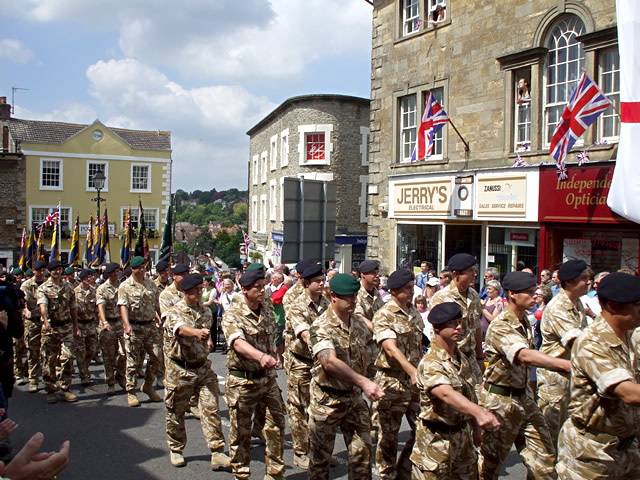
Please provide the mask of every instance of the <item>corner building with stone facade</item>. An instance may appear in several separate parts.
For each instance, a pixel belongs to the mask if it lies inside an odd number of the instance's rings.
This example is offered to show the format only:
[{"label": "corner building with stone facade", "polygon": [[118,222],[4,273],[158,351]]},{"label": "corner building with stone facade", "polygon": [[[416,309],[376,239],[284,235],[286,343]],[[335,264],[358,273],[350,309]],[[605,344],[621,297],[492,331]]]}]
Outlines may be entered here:
[{"label": "corner building with stone facade", "polygon": [[270,258],[274,264],[280,263],[280,254],[283,242],[283,183],[285,177],[330,181],[336,184],[336,240],[335,258],[339,263],[341,271],[349,272],[365,258],[367,234],[367,221],[366,196],[368,176],[369,99],[331,94],[317,94],[289,98],[248,131],[250,140],[249,177],[249,235],[255,244],[251,247],[261,253],[265,265]]},{"label": "corner building with stone facade", "polygon": [[[415,267],[425,260],[440,272],[452,255],[464,251],[478,257],[480,279],[486,267],[495,266],[503,275],[521,263],[537,272],[544,268],[557,268],[565,258],[584,258],[597,270],[616,270],[629,261],[637,271],[639,226],[613,214],[605,204],[614,165],[619,127],[618,114],[610,106],[585,133],[566,157],[569,180],[559,183],[549,148],[552,134],[584,70],[617,107],[619,103],[619,58],[614,0],[556,1],[507,0],[498,3],[473,0],[375,0],[373,9],[372,74],[368,207],[369,213],[367,257],[380,260],[384,271]],[[410,162],[429,91],[438,99],[469,148],[449,123],[435,137],[433,153],[428,159]],[[589,148],[590,162],[579,168],[576,154]],[[517,155],[532,166],[512,167]],[[618,248],[603,251],[601,243]],[[635,250],[632,260],[624,252]]]}]

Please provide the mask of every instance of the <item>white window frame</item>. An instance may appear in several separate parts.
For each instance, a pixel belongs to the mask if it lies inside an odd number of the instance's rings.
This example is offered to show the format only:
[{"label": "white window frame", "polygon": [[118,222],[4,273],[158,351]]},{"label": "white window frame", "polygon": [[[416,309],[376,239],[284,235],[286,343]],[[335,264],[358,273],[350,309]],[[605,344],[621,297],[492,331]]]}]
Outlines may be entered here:
[{"label": "white window frame", "polygon": [[[433,153],[426,161],[436,161],[444,159],[444,152],[445,132],[447,129],[448,124],[445,124],[435,135]],[[446,112],[445,91],[444,87],[436,87],[431,89],[431,91],[438,102]],[[425,103],[428,95],[426,92],[423,99],[423,103]],[[422,114],[424,112],[424,104],[422,107]],[[418,118],[422,119],[422,115]]]},{"label": "white window frame", "polygon": [[[519,98],[518,85],[521,78],[523,78],[530,83],[531,82],[521,75],[514,75],[514,90],[513,129],[514,151],[518,152],[525,151],[525,144],[530,147],[531,143],[532,123],[532,101],[530,98],[518,104],[517,99]],[[520,137],[520,129],[523,128],[525,133],[523,138]],[[530,69],[528,69],[529,75],[530,77]],[[531,92],[529,92],[530,96],[531,97]]]},{"label": "white window frame", "polygon": [[86,165],[86,176],[87,180],[86,185],[86,192],[94,192],[96,191],[95,187],[90,184],[93,179],[91,175],[90,176],[91,165],[104,165],[104,170],[105,180],[104,187],[100,192],[108,192],[108,187],[109,175],[108,171],[109,167],[109,162],[105,161],[87,160]]},{"label": "white window frame", "polygon": [[252,231],[257,233],[258,229],[258,197],[254,195],[253,197],[252,195],[252,210],[251,214],[252,222]]},{"label": "white window frame", "polygon": [[367,191],[368,187],[368,175],[359,175],[360,186],[361,186],[359,199],[360,211],[360,223],[367,223],[368,221],[367,209],[368,193]]},{"label": "white window frame", "polygon": [[364,127],[360,126],[361,143],[360,147],[361,161],[361,166],[369,166],[369,148],[370,130],[368,127]]},{"label": "white window frame", "polygon": [[420,0],[402,0],[401,7],[401,16],[402,20],[401,27],[401,36],[405,37],[419,31],[419,27],[417,23],[420,13]]},{"label": "white window frame", "polygon": [[267,233],[267,195],[263,193],[260,197],[260,230],[259,228],[260,233]]},{"label": "white window frame", "polygon": [[[331,154],[333,151],[333,144],[331,141],[331,134],[333,130],[333,124],[310,124],[298,126],[299,138],[299,143],[298,147],[299,153],[299,166],[326,165],[331,165]],[[315,160],[307,161],[306,156],[306,139],[308,134],[319,134],[324,132],[325,138],[325,160]]]},{"label": "white window frame", "polygon": [[[159,207],[142,207],[145,214],[145,225],[147,229],[151,228],[156,230],[159,232]],[[139,207],[135,207],[121,206],[121,210],[120,219],[121,230],[124,230],[125,226],[127,210],[130,210],[130,214],[132,221],[132,226],[136,231],[139,225]],[[150,215],[147,214],[150,212],[155,212],[154,218],[155,217],[154,221],[148,223],[147,219]]]},{"label": "white window frame", "polygon": [[258,185],[259,179],[259,154],[258,156],[257,154],[253,156],[252,161],[252,171],[253,185]]},{"label": "white window frame", "polygon": [[261,183],[264,184],[267,182],[267,163],[268,153],[269,152],[265,151],[261,154],[260,162],[261,166]]},{"label": "white window frame", "polygon": [[440,5],[440,6],[444,7],[445,17],[437,23],[441,24],[447,21],[447,4],[446,0],[428,0],[428,10],[424,16],[428,17],[427,23],[431,26],[435,23],[431,22],[433,13],[436,8]]},{"label": "white window frame", "polygon": [[[398,123],[399,129],[400,163],[411,163],[411,156],[417,140],[417,133],[419,125],[419,120],[417,102],[418,94],[414,93],[406,96],[399,97],[398,102]],[[404,147],[408,145],[408,149]]]},{"label": "white window frame", "polygon": [[[151,193],[152,191],[151,187],[152,183],[152,165],[149,163],[133,163],[132,161],[130,168],[130,193]],[[134,170],[134,167],[146,167],[148,172],[147,181],[147,189],[134,189],[134,178],[133,174]]]},{"label": "white window frame", "polygon": [[[598,84],[604,93],[620,112],[620,61],[619,52],[617,47],[604,48],[598,52],[598,71],[599,79]],[[600,140],[606,140],[609,142],[617,142],[619,138],[620,126],[620,121],[619,116],[613,108],[609,106],[598,119],[598,135]],[[612,52],[614,60],[611,70],[605,70],[605,55]],[[613,129],[614,135],[605,136],[605,121],[613,121]],[[613,77],[610,90],[608,84],[605,80],[605,75]]]},{"label": "white window frame", "polygon": [[280,184],[280,196],[279,194],[280,202],[280,218],[281,222],[284,222],[284,184],[285,176],[281,177],[279,182]]},{"label": "white window frame", "polygon": [[273,171],[277,169],[277,153],[278,155],[277,145],[278,135],[276,134],[271,137],[270,142],[270,170]]},{"label": "white window frame", "polygon": [[[67,229],[72,230],[74,222],[72,219],[73,218],[72,213],[73,215],[72,207],[61,205],[61,229]],[[54,211],[57,207],[57,205],[29,205],[29,225],[33,225],[34,221],[34,217],[33,212],[34,209],[42,209],[47,211],[42,220],[37,221],[39,225],[43,222],[47,215]],[[67,210],[67,224],[66,226],[62,224],[62,212]]]},{"label": "white window frame", "polygon": [[269,194],[269,201],[270,221],[275,222],[277,219],[277,184],[276,179],[271,179],[269,186],[270,187]]},{"label": "white window frame", "polygon": [[289,128],[283,130],[280,135],[281,139],[280,149],[281,151],[281,167],[285,167],[288,166],[289,150]]},{"label": "white window frame", "polygon": [[[52,190],[57,191],[64,190],[64,186],[63,179],[64,179],[63,172],[63,166],[64,162],[62,158],[46,157],[41,157],[40,161],[39,180],[40,190]],[[47,186],[43,185],[43,176],[44,162],[57,162],[59,165],[59,186]]]}]

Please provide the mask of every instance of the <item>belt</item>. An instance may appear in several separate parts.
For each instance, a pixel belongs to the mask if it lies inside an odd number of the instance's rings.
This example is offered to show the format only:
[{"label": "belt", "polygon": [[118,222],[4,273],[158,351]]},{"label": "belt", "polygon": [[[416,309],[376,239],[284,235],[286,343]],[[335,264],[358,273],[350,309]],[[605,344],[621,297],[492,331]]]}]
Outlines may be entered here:
[{"label": "belt", "polygon": [[233,376],[250,380],[259,379],[264,377],[268,374],[264,371],[248,371],[229,369],[228,373]]},{"label": "belt", "polygon": [[49,324],[52,326],[62,326],[71,323],[71,321],[57,322],[49,321]]},{"label": "belt", "polygon": [[107,320],[109,322],[117,322],[122,320],[121,317],[108,317]]},{"label": "belt", "polygon": [[438,433],[442,433],[447,434],[456,433],[463,430],[466,426],[468,422],[466,421],[453,425],[450,425],[443,422],[434,421],[430,421],[423,419],[422,421],[424,425],[432,431]]},{"label": "belt", "polygon": [[33,323],[41,323],[41,318],[40,316],[36,317],[32,316],[31,318],[26,318],[24,319]]},{"label": "belt", "polygon": [[520,396],[526,393],[526,388],[520,388],[506,387],[497,385],[490,383],[485,382],[484,389],[489,392],[492,393],[504,396]]},{"label": "belt", "polygon": [[620,451],[624,450],[630,446],[636,438],[636,435],[632,435],[627,437],[620,437],[593,429],[580,425],[576,420],[572,419],[571,420],[575,428],[578,429],[583,436],[589,439],[597,442],[603,444],[609,443],[612,439],[616,439],[618,443],[615,448]]},{"label": "belt", "polygon": [[292,351],[288,352],[290,353],[297,359],[305,363],[309,364],[313,364],[313,360],[309,358],[303,356]]},{"label": "belt", "polygon": [[206,361],[206,359],[200,362],[186,362],[170,357],[170,360],[177,365],[183,368],[184,369],[197,369],[205,365]]},{"label": "belt", "polygon": [[141,321],[134,321],[130,320],[129,323],[133,325],[145,325],[149,324],[153,322],[153,320],[149,321],[139,322]]},{"label": "belt", "polygon": [[95,319],[83,320],[78,319],[78,323],[84,323],[82,324],[90,323],[98,320],[94,318]]},{"label": "belt", "polygon": [[345,390],[337,389],[330,387],[322,385],[318,385],[323,392],[331,394],[340,395],[351,395],[353,392],[353,390]]}]

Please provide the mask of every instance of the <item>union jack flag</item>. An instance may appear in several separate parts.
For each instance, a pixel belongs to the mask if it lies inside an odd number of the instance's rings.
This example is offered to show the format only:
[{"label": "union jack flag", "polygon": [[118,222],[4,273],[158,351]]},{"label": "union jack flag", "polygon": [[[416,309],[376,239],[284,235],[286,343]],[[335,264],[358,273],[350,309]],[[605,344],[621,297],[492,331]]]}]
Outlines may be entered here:
[{"label": "union jack flag", "polygon": [[274,248],[272,251],[272,255],[275,256],[280,256],[281,254],[281,250],[278,248]]},{"label": "union jack flag", "polygon": [[531,163],[528,162],[522,159],[519,154],[516,154],[516,157],[514,162],[513,167],[522,167],[531,166]]},{"label": "union jack flag", "polygon": [[557,169],[557,173],[559,181],[564,181],[568,179],[568,173],[566,165],[563,159],[559,164],[556,165]]},{"label": "union jack flag", "polygon": [[243,242],[248,246],[252,241],[248,235],[243,231],[242,230],[243,238]]},{"label": "union jack flag", "polygon": [[582,152],[577,154],[578,164],[578,166],[581,166],[589,162],[590,159],[588,151],[587,152],[586,150]]},{"label": "union jack flag", "polygon": [[583,73],[577,87],[572,94],[553,135],[550,146],[550,154],[559,165],[564,159],[576,141],[596,119],[599,115],[611,105],[610,101],[587,74]]},{"label": "union jack flag", "polygon": [[526,142],[524,144],[523,142],[521,146],[523,150],[524,152],[525,150],[525,152],[529,150],[530,146],[530,144]]},{"label": "union jack flag", "polygon": [[411,164],[418,160],[423,160],[429,157],[433,153],[434,139],[436,134],[449,120],[447,113],[437,101],[430,91],[426,102],[425,109],[418,132],[417,142],[411,157]]},{"label": "union jack flag", "polygon": [[608,143],[608,141],[606,140],[600,140],[602,141],[598,141],[593,144],[595,146],[603,145],[607,145]]},{"label": "union jack flag", "polygon": [[60,208],[58,205],[52,212],[47,215],[43,223],[44,227],[48,227],[52,225],[58,221],[60,214]]}]

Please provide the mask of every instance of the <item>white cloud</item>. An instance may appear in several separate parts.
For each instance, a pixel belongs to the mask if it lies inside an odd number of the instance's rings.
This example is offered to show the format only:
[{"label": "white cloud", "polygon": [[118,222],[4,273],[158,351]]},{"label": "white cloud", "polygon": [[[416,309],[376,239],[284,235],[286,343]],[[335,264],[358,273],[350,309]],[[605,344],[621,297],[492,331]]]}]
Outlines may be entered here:
[{"label": "white cloud", "polygon": [[4,38],[0,39],[0,58],[3,58],[13,63],[24,64],[28,63],[33,57],[33,52],[22,44],[19,40]]},{"label": "white cloud", "polygon": [[97,118],[97,114],[94,108],[87,105],[76,103],[72,103],[61,109],[55,109],[50,112],[36,112],[16,105],[15,110],[15,118],[38,120],[43,121],[51,121],[84,124],[90,124]]}]

